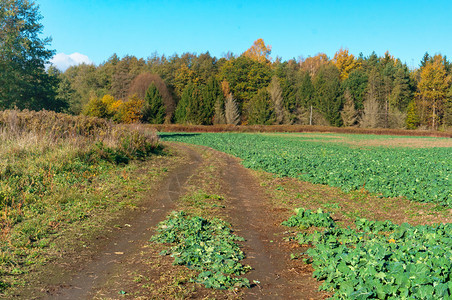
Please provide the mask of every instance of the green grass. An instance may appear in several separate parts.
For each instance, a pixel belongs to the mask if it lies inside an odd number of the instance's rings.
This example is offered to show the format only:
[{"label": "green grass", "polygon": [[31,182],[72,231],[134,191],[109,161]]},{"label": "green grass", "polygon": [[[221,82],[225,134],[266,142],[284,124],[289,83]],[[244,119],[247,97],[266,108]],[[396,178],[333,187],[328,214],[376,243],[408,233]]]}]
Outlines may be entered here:
[{"label": "green grass", "polygon": [[82,227],[90,223],[91,219],[97,216],[100,211],[117,211],[131,203],[131,199],[117,198],[111,192],[115,190],[120,195],[128,195],[125,191],[135,183],[128,181],[127,174],[137,165],[128,163],[136,160],[142,161],[154,153],[162,150],[155,144],[155,140],[151,142],[137,131],[121,129],[107,139],[97,142],[94,138],[81,136],[55,137],[49,132],[41,133],[22,130],[15,132],[5,126],[3,130],[0,143],[0,292],[21,280],[16,276],[30,271],[34,265],[45,263],[48,258],[47,253],[56,251],[54,242],[55,238],[69,228]]}]

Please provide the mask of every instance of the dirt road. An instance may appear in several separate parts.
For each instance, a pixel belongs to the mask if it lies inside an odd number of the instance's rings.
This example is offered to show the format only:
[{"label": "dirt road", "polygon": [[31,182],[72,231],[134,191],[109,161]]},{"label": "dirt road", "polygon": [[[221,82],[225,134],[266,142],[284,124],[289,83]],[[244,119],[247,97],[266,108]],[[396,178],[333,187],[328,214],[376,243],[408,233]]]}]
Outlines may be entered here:
[{"label": "dirt road", "polygon": [[[122,221],[121,229],[113,228],[107,229],[104,236],[94,241],[90,256],[76,266],[64,265],[48,265],[48,278],[42,278],[40,291],[35,289],[27,294],[18,295],[19,298],[54,299],[111,299],[134,298],[132,293],[122,294],[113,288],[123,281],[122,274],[131,274],[137,266],[137,257],[143,254],[143,248],[148,244],[156,226],[171,211],[176,207],[176,202],[186,191],[188,180],[203,163],[202,151],[214,152],[215,160],[208,164],[214,164],[218,171],[215,180],[219,183],[227,201],[225,213],[234,230],[247,240],[242,244],[247,257],[245,262],[254,268],[246,277],[257,283],[250,289],[245,290],[242,297],[246,299],[322,299],[326,296],[318,292],[318,284],[311,276],[311,271],[302,266],[289,260],[290,250],[282,239],[283,228],[279,225],[280,221],[257,181],[246,168],[240,165],[238,159],[209,149],[179,144],[172,145],[187,156],[187,161],[174,169],[155,192],[141,205],[141,209],[130,212]],[[129,283],[129,291],[134,289]]]}]

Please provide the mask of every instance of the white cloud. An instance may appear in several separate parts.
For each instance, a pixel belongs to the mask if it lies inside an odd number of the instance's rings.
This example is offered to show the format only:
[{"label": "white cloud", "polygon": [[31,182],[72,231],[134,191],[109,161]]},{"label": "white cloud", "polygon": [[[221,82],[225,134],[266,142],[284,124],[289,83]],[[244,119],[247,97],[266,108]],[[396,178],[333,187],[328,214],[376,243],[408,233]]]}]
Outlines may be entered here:
[{"label": "white cloud", "polygon": [[78,53],[74,53],[69,55],[67,55],[63,53],[57,53],[50,61],[50,63],[54,65],[55,67],[61,71],[66,71],[69,67],[81,64],[93,64],[93,63],[88,57],[88,56]]}]

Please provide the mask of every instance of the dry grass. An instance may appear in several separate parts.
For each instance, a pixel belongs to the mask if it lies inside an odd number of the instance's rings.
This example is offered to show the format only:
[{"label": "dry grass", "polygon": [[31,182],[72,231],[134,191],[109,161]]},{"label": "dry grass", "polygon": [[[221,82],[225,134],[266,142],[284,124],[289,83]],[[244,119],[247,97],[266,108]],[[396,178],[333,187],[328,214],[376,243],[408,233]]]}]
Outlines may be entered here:
[{"label": "dry grass", "polygon": [[146,125],[149,127],[154,128],[161,132],[313,132],[334,133],[357,134],[391,135],[404,136],[416,136],[443,137],[452,138],[452,131],[441,132],[437,131],[417,130],[387,129],[371,129],[352,127],[340,127],[320,126],[298,125],[259,125],[245,126],[223,125],[190,125],[168,124],[164,124],[160,125]]}]

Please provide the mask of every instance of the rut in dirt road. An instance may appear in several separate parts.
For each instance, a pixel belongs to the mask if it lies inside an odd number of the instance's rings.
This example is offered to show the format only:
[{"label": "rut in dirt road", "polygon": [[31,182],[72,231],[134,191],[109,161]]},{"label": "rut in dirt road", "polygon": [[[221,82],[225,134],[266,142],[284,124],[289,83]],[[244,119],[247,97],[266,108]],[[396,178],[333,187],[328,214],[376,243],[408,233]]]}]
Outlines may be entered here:
[{"label": "rut in dirt road", "polygon": [[240,165],[237,159],[223,153],[225,164],[222,169],[221,174],[226,194],[231,203],[227,213],[231,218],[233,226],[239,235],[245,238],[244,248],[247,258],[244,262],[252,266],[253,270],[245,276],[251,281],[255,280],[261,283],[245,292],[246,299],[323,299],[324,295],[318,292],[318,285],[309,273],[301,274],[295,272],[289,261],[289,253],[283,250],[281,244],[282,229],[268,205],[265,194],[247,169]]},{"label": "rut in dirt road", "polygon": [[145,209],[128,221],[128,226],[122,230],[119,235],[111,236],[99,251],[98,255],[91,261],[77,274],[70,281],[59,284],[66,287],[50,293],[46,299],[92,299],[96,289],[102,286],[109,278],[115,266],[119,265],[131,255],[135,252],[140,250],[141,246],[149,241],[152,233],[149,229],[155,227],[159,222],[164,220],[167,215],[175,206],[175,201],[180,197],[184,190],[184,184],[195,171],[201,162],[201,158],[195,151],[189,151],[189,163],[180,166],[172,172],[162,185],[162,187],[154,194],[155,196]]}]

